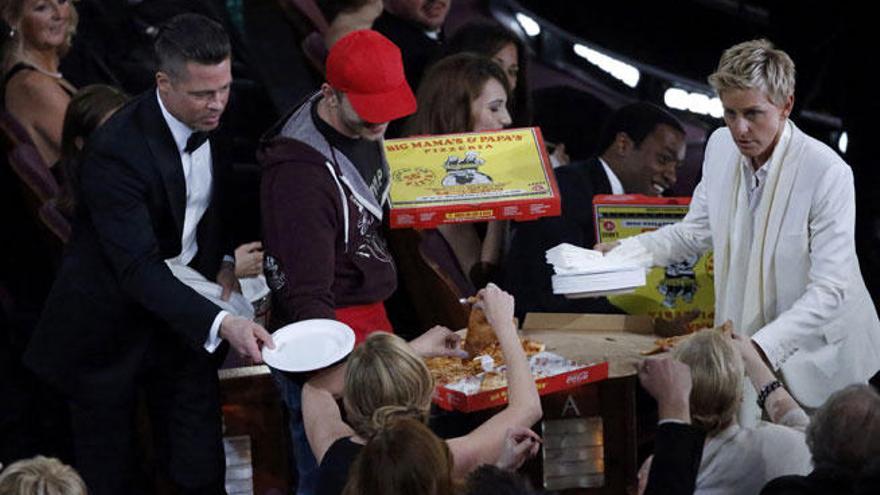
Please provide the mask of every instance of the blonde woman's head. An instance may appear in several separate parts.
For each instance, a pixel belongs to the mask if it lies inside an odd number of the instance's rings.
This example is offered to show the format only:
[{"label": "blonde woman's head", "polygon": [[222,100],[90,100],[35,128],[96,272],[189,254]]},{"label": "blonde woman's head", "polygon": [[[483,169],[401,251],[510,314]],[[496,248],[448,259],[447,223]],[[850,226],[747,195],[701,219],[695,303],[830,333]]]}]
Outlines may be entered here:
[{"label": "blonde woman's head", "polygon": [[354,350],[347,362],[343,400],[349,423],[359,436],[370,439],[391,416],[409,416],[426,422],[433,390],[433,380],[423,360],[417,356],[405,341],[392,334],[378,332],[369,336],[363,344]]},{"label": "blonde woman's head", "polygon": [[793,96],[795,91],[795,65],[789,56],[783,51],[775,48],[773,44],[763,38],[741,43],[725,50],[714,73],[709,76],[708,81],[719,95],[730,89],[748,90],[755,89],[763,91],[771,102],[780,107],[784,106],[789,97]]},{"label": "blonde woman's head", "polygon": [[731,424],[734,420],[742,397],[742,385],[744,370],[742,359],[725,335],[715,329],[707,329],[696,333],[677,346],[673,356],[690,367],[692,376],[693,386],[690,396],[690,405],[692,422],[706,431],[709,436],[714,435]]},{"label": "blonde woman's head", "polygon": [[0,15],[12,30],[8,34],[10,41],[5,49],[4,60],[4,69],[21,58],[24,50],[40,50],[55,49],[59,56],[63,56],[70,48],[78,23],[78,14],[71,0],[50,0],[46,1],[32,0],[0,0]]},{"label": "blonde woman's head", "polygon": [[15,462],[4,469],[0,474],[0,494],[33,495],[87,495],[85,483],[73,468],[64,464],[57,459],[38,456],[33,458]]}]

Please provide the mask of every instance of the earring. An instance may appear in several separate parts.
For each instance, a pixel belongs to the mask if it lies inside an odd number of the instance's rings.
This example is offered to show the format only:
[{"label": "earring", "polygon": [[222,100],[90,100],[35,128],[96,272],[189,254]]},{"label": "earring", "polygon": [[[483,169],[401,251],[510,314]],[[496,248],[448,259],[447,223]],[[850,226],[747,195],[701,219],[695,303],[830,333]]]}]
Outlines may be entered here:
[{"label": "earring", "polygon": [[10,38],[14,38],[16,36],[17,32],[15,28],[10,27],[8,34],[9,39]]}]

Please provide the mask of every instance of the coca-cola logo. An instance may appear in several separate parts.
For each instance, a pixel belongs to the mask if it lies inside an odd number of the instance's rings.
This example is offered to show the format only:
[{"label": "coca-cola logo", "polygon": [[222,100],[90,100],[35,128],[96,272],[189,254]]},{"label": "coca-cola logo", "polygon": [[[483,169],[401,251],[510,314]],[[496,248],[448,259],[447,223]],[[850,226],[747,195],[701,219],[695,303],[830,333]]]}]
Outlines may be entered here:
[{"label": "coca-cola logo", "polygon": [[571,375],[566,378],[566,384],[571,384],[580,383],[588,380],[589,376],[589,371],[581,371],[583,372],[576,373]]}]

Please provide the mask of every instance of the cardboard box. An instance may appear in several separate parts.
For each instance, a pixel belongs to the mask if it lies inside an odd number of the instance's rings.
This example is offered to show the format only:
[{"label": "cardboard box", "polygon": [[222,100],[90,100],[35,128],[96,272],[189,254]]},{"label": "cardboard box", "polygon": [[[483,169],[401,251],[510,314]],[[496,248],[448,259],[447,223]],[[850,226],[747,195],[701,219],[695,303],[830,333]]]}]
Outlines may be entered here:
[{"label": "cardboard box", "polygon": [[644,315],[621,315],[530,313],[525,317],[522,333],[526,338],[543,341],[547,350],[579,362],[607,361],[609,368],[608,379],[542,397],[543,416],[539,431],[545,439],[537,462],[527,464],[524,468],[534,485],[561,495],[614,495],[629,492],[636,482],[637,456],[638,446],[650,443],[657,418],[648,414],[642,418],[637,415],[638,405],[636,365],[646,358],[639,352],[651,348],[655,339],[652,318]]},{"label": "cardboard box", "polygon": [[[699,257],[665,267],[655,267],[648,273],[646,285],[636,289],[632,294],[608,296],[610,302],[629,314],[646,314],[664,321],[674,320],[694,311],[698,312],[697,317],[686,325],[690,331],[714,325],[714,272],[712,252],[710,251]],[[612,242],[679,222],[687,213],[691,198],[661,198],[636,195],[596,195],[593,201],[597,242]],[[681,333],[685,328],[670,329],[669,334]]]},{"label": "cardboard box", "polygon": [[[472,412],[506,404],[508,400],[507,387],[471,394],[466,394],[439,384],[435,389],[433,402],[443,409],[451,411]],[[587,383],[591,383],[606,379],[608,375],[608,362],[587,365],[556,375],[544,377],[535,381],[540,396],[568,389],[574,388]]]},{"label": "cardboard box", "polygon": [[392,228],[432,228],[445,223],[480,222],[504,219],[529,220],[545,216],[559,216],[561,209],[558,189],[539,127],[487,132],[454,134],[385,140],[385,152],[390,170],[390,224]]},{"label": "cardboard box", "polygon": [[609,366],[609,378],[615,378],[636,375],[636,365],[647,357],[640,353],[653,348],[656,338],[652,318],[646,315],[577,314],[559,313],[528,313],[521,330],[524,337],[544,343],[546,351],[558,354],[576,362],[607,362]]}]

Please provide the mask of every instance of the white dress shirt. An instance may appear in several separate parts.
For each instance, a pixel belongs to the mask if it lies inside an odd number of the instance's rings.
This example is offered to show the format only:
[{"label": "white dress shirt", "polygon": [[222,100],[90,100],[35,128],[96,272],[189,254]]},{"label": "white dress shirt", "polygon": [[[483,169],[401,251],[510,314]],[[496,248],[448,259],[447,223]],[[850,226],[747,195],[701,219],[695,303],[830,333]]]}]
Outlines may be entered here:
[{"label": "white dress shirt", "polygon": [[622,184],[622,183],[607,163],[601,158],[598,159],[602,165],[611,187],[611,194],[620,195],[626,193]]},{"label": "white dress shirt", "polygon": [[[190,153],[184,151],[190,136],[194,131],[171,114],[166,108],[157,90],[157,98],[163,116],[171,132],[181,159],[186,189],[186,204],[181,244],[181,254],[165,261],[172,264],[188,265],[196,255],[198,249],[197,238],[197,227],[202,217],[210,204],[212,184],[212,161],[211,148],[207,140],[197,149]],[[220,343],[219,328],[223,318],[230,313],[220,310],[214,320],[204,345],[206,350],[213,352]]]},{"label": "white dress shirt", "polygon": [[744,178],[746,182],[746,189],[750,212],[754,215],[762,197],[766,180],[769,173],[774,164],[771,160],[767,162],[756,171],[752,167],[750,159],[744,156],[741,161],[741,165],[743,169]]}]

